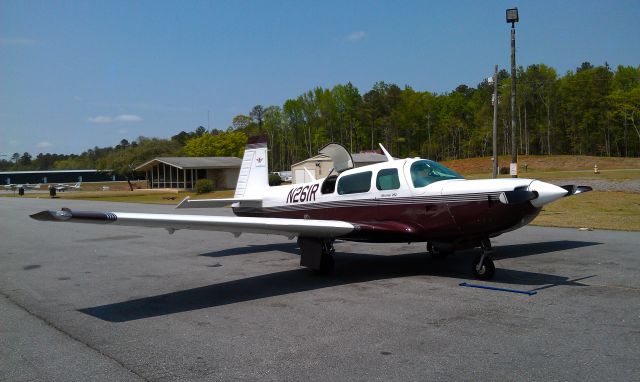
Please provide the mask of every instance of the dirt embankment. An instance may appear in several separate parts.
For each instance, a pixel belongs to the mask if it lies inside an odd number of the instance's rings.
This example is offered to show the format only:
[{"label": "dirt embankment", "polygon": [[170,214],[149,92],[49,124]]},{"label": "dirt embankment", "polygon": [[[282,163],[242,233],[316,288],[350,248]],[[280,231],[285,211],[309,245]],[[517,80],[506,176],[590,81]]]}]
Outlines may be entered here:
[{"label": "dirt embankment", "polygon": [[[560,171],[593,170],[595,164],[599,170],[626,169],[633,168],[640,169],[640,158],[599,157],[593,156],[558,155],[546,156],[532,156],[520,155],[518,158],[518,168],[520,173],[524,171],[525,164],[529,171]],[[491,173],[491,157],[478,158],[462,159],[441,162],[446,166],[449,167],[462,174],[473,174],[486,172]],[[511,160],[511,156],[499,156],[499,167],[508,167]]]}]

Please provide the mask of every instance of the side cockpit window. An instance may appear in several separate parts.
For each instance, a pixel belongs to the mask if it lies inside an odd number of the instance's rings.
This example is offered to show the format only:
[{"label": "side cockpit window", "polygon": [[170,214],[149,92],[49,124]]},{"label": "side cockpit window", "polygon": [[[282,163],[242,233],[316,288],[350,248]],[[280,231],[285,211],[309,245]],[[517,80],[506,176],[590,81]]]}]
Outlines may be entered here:
[{"label": "side cockpit window", "polygon": [[365,172],[357,173],[355,174],[342,176],[338,181],[337,190],[339,195],[358,193],[368,192],[371,187],[371,183],[372,173],[370,170]]},{"label": "side cockpit window", "polygon": [[398,169],[392,168],[394,169],[383,169],[378,172],[376,180],[376,188],[379,190],[392,190],[399,189],[400,185],[398,173]]},{"label": "side cockpit window", "polygon": [[435,182],[443,180],[458,179],[464,179],[463,177],[452,170],[436,162],[428,160],[420,160],[413,163],[410,168],[410,171],[413,184],[415,188],[424,187]]},{"label": "side cockpit window", "polygon": [[321,193],[324,194],[329,194],[334,192],[335,190],[337,175],[331,175],[326,178],[322,184],[321,189]]}]

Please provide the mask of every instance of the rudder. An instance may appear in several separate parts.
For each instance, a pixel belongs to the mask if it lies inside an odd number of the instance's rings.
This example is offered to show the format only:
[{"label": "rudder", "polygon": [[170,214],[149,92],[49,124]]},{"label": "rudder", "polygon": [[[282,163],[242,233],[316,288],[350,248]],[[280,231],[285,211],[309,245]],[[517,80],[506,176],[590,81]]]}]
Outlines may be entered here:
[{"label": "rudder", "polygon": [[268,178],[268,167],[267,136],[257,136],[249,138],[243,157],[235,193],[233,198],[248,198],[256,196],[261,196],[265,188],[269,187]]}]

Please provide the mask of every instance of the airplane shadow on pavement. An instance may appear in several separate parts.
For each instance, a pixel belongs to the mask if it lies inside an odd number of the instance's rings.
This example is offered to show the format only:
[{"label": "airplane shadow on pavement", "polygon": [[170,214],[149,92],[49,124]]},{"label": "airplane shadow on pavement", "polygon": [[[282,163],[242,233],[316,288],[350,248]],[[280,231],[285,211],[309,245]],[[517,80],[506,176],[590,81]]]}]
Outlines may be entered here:
[{"label": "airplane shadow on pavement", "polygon": [[294,254],[299,254],[298,246],[296,242],[290,242],[288,243],[283,243],[263,244],[257,245],[251,244],[246,246],[229,248],[217,251],[200,254],[200,256],[211,257],[223,257],[256,253],[270,251],[274,250]]},{"label": "airplane shadow on pavement", "polygon": [[[356,253],[337,252],[335,274],[328,277],[319,276],[306,269],[297,269],[256,276],[127,301],[80,309],[81,312],[109,322],[124,322],[219,306],[271,297],[369,281],[412,276],[439,276],[465,279],[470,276],[470,258],[479,251],[462,251],[444,261],[433,260],[423,252],[386,256]],[[491,282],[532,286],[539,290],[558,285],[581,286],[585,285],[561,276],[500,268]],[[602,243],[575,241],[557,241],[496,247],[500,253],[499,259],[532,255],[596,245]],[[232,253],[240,254],[281,249],[289,253],[296,244],[284,243],[246,247],[252,251],[240,251]],[[232,255],[231,250],[224,250],[219,252],[203,254],[212,257]]]}]

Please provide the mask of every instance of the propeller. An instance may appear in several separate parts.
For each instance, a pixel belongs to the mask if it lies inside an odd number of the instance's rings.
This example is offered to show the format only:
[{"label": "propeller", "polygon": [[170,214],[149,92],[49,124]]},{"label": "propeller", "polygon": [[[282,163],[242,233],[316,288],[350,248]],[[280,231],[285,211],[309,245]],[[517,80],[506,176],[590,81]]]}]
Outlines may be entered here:
[{"label": "propeller", "polygon": [[570,196],[594,190],[589,186],[565,185],[563,186],[560,186],[564,189],[568,191],[568,193],[564,196]]}]

